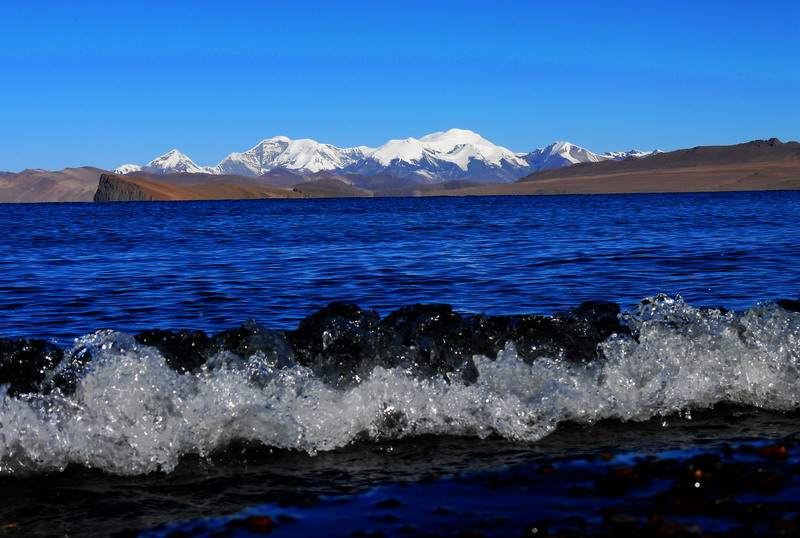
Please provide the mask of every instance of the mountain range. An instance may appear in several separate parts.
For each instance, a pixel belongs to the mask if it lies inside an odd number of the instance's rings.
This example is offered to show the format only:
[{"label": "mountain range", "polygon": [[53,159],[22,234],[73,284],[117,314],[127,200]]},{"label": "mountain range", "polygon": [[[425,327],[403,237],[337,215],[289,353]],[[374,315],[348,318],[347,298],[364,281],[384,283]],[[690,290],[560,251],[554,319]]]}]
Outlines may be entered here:
[{"label": "mountain range", "polygon": [[230,199],[235,198],[304,198],[337,197],[426,196],[585,194],[791,190],[800,190],[800,145],[796,142],[782,142],[773,138],[729,146],[704,146],[658,154],[644,159],[606,160],[538,171],[511,183],[485,182],[455,180],[426,184],[385,174],[371,176],[352,173],[336,173],[324,171],[303,174],[285,169],[275,169],[259,177],[202,173],[176,173],[162,174],[143,172],[136,175],[122,176],[110,174],[102,175],[94,201]]},{"label": "mountain range", "polygon": [[342,148],[308,139],[294,140],[281,136],[264,140],[248,151],[230,154],[214,167],[200,166],[176,148],[144,165],[124,164],[113,172],[122,175],[183,173],[259,177],[277,170],[285,170],[301,174],[313,174],[321,172],[367,176],[388,175],[427,184],[456,180],[509,183],[536,171],[569,166],[573,164],[626,159],[630,157],[644,157],[659,153],[659,149],[645,152],[636,150],[598,154],[567,142],[556,142],[546,147],[526,153],[516,153],[494,144],[472,131],[461,129],[452,129],[430,134],[418,139],[391,140],[376,149],[365,146]]},{"label": "mountain range", "polygon": [[[538,151],[540,165],[547,166],[548,155],[555,166],[534,172],[511,183],[459,179],[436,182],[423,182],[386,173],[364,174],[323,170],[312,173],[298,164],[299,169],[273,168],[260,176],[217,173],[198,167],[189,166],[177,153],[161,160],[165,166],[187,166],[168,173],[140,170],[131,175],[121,175],[88,166],[53,171],[30,169],[19,172],[0,172],[0,202],[71,202],[141,200],[172,200],[345,197],[585,194],[786,190],[800,190],[800,144],[772,138],[728,146],[704,146],[659,153],[646,158],[618,159],[616,154],[605,154],[605,159],[590,161],[592,153],[572,145],[558,144]],[[487,156],[490,147],[461,147],[461,151],[481,152],[481,162],[491,162]],[[387,158],[389,165],[401,166],[399,157]],[[467,168],[476,168],[477,159],[467,160]],[[419,142],[430,147],[429,139]],[[449,158],[456,160],[454,151]],[[424,161],[425,155],[415,161]]]}]

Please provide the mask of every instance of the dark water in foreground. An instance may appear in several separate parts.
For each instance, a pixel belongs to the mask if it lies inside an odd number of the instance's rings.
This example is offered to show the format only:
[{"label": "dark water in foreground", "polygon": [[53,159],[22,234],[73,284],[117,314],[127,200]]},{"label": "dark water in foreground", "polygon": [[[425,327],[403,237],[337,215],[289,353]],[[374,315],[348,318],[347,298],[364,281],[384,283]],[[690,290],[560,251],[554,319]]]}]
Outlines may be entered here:
[{"label": "dark water in foreground", "polygon": [[[800,298],[800,192],[714,194],[162,203],[0,205],[0,337],[56,339],[61,352],[25,388],[12,376],[21,355],[8,351],[0,363],[0,445],[0,532],[22,535],[97,534],[232,513],[264,503],[300,506],[316,495],[352,495],[386,483],[556,461],[587,454],[718,448],[732,442],[784,439],[800,432],[800,314],[791,303],[771,303],[770,299]],[[215,337],[184,348],[157,347],[138,333],[152,328],[202,330]],[[589,300],[612,301],[621,307],[620,319],[579,311],[556,315]],[[356,303],[377,313],[334,310],[294,332],[300,321],[332,301]],[[456,311],[409,309],[413,303],[446,303]],[[177,365],[200,348],[196,362]],[[258,322],[227,333],[252,317]]]}]

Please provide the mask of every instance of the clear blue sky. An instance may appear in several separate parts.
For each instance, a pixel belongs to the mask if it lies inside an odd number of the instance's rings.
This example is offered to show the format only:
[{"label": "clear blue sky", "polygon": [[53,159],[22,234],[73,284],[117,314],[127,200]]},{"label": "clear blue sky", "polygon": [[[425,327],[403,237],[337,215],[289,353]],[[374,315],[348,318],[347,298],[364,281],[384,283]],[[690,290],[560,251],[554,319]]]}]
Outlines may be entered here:
[{"label": "clear blue sky", "polygon": [[210,1],[187,2],[35,1],[4,3],[0,21],[0,171],[89,165],[110,169],[126,162],[142,164],[176,147],[201,165],[215,165],[231,151],[245,151],[268,137],[310,138],[342,147],[357,145],[377,146],[392,138],[418,137],[453,127],[472,129],[495,143],[521,153],[563,139],[599,152],[636,148],[669,150],[707,144],[733,144],[761,137],[800,140],[800,1],[603,2],[591,1],[400,2]]}]

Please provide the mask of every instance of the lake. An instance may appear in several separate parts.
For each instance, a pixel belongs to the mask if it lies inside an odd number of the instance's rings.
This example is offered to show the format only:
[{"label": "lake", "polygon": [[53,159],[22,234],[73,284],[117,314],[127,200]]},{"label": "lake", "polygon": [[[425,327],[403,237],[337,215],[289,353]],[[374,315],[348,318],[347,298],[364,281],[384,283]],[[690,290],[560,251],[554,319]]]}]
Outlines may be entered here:
[{"label": "lake", "polygon": [[[0,406],[1,523],[26,534],[107,534],[137,527],[136,532],[210,534],[214,526],[247,509],[277,519],[278,506],[294,506],[285,519],[330,522],[330,505],[303,512],[307,499],[344,494],[357,512],[362,498],[377,486],[550,463],[588,453],[622,455],[648,451],[720,449],[735,440],[754,443],[785,439],[799,431],[797,410],[800,399],[800,313],[791,301],[800,298],[800,191],[775,192],[516,197],[408,198],[0,205],[0,336],[8,339],[0,348],[0,385],[7,391]],[[18,374],[27,352],[53,358],[35,373]],[[400,531],[387,519],[373,528],[389,534]],[[242,535],[265,529],[236,527]],[[12,348],[18,338],[34,342]]]}]

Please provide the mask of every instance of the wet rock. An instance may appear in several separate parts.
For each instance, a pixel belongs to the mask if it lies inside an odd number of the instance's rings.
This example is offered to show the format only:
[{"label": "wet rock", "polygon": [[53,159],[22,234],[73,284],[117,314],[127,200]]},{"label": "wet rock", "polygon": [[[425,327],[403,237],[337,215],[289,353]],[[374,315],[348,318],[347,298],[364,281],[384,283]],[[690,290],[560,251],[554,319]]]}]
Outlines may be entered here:
[{"label": "wet rock", "polygon": [[[302,365],[313,369],[315,373],[327,381],[339,385],[345,385],[355,381],[359,375],[366,375],[377,365],[389,366],[397,364],[403,351],[396,349],[396,336],[383,330],[379,326],[380,317],[375,311],[361,309],[358,305],[335,302],[302,320],[297,330],[286,332],[287,341],[292,345],[297,362]],[[392,348],[399,352],[399,357],[391,353]]]},{"label": "wet rock", "polygon": [[0,386],[8,383],[8,394],[13,395],[40,391],[46,375],[63,360],[63,351],[53,344],[42,340],[30,339],[24,339],[14,340],[6,338],[0,338]]},{"label": "wet rock", "polygon": [[[59,348],[42,341],[0,339],[0,383],[10,383],[9,389],[13,394],[56,387],[69,394],[81,375],[85,374],[99,349],[106,349],[109,337],[121,353],[141,345],[156,348],[172,369],[180,373],[197,373],[203,366],[211,369],[226,364],[246,365],[251,362],[266,372],[299,364],[309,368],[324,381],[338,387],[349,386],[368,376],[376,366],[405,369],[409,374],[424,378],[440,375],[453,382],[474,383],[479,377],[472,357],[479,354],[494,360],[508,342],[513,342],[521,359],[529,364],[543,357],[584,363],[599,357],[598,344],[614,333],[630,335],[631,331],[619,319],[619,305],[595,300],[551,317],[534,315],[496,316],[459,314],[446,304],[416,304],[396,309],[382,320],[377,312],[341,302],[335,302],[303,319],[296,330],[285,332],[271,330],[252,320],[211,337],[198,330],[165,331],[157,329],[143,331],[134,337],[100,330],[82,348],[71,350],[67,361]],[[791,310],[797,302],[783,300],[777,304]]]},{"label": "wet rock", "polygon": [[494,360],[508,342],[514,342],[521,359],[529,363],[540,357],[561,358],[578,362],[586,362],[599,357],[598,344],[614,333],[630,334],[630,330],[618,320],[619,306],[609,302],[587,302],[565,313],[551,317],[530,315],[506,316],[471,315],[463,316],[446,304],[415,304],[395,310],[383,319],[374,311],[362,309],[356,305],[336,302],[302,320],[297,330],[288,332],[286,336],[300,364],[311,368],[326,381],[346,384],[368,374],[376,366],[407,368],[413,374],[426,377],[438,374],[467,383],[474,383],[479,376],[472,357],[479,354]]},{"label": "wet rock", "polygon": [[613,302],[599,301],[589,301],[581,303],[578,307],[570,309],[566,314],[559,314],[557,317],[580,320],[589,324],[596,331],[600,338],[604,339],[614,333],[630,335],[630,331],[627,326],[623,325],[619,318],[621,310],[619,305]]},{"label": "wet rock", "polygon": [[473,346],[479,352],[493,359],[507,341],[514,342],[520,358],[528,364],[541,357],[561,358],[574,362],[589,362],[601,355],[597,345],[614,333],[630,335],[630,330],[617,319],[621,308],[614,303],[596,301],[583,303],[578,307],[552,317],[532,315],[500,316],[476,316],[471,319]]},{"label": "wet rock", "polygon": [[297,330],[288,332],[287,337],[297,352],[300,363],[309,363],[317,354],[350,354],[354,357],[361,357],[374,349],[379,316],[375,311],[361,309],[358,305],[335,302],[302,320]]},{"label": "wet rock", "polygon": [[461,315],[453,312],[451,306],[446,304],[416,304],[393,311],[380,324],[381,329],[397,334],[402,345],[417,352],[421,363],[435,372],[443,374],[452,372],[457,373],[465,381],[469,383],[476,381],[478,375],[472,356],[481,351],[472,331],[470,323],[465,323]]},{"label": "wet rock", "polygon": [[796,312],[800,312],[800,299],[798,300],[781,299],[775,302],[777,305],[785,310]]},{"label": "wet rock", "polygon": [[619,320],[620,308],[618,304],[602,301],[589,301],[567,311],[569,312],[554,315],[553,320],[564,323],[559,343],[565,351],[565,358],[577,362],[588,362],[599,357],[598,345],[613,334],[631,335],[630,329]]},{"label": "wet rock", "polygon": [[571,347],[570,322],[561,319],[530,315],[514,316],[509,320],[509,334],[508,339],[515,342],[518,354],[522,360],[529,364],[538,358],[546,357],[551,358],[572,358],[573,354],[569,352]]},{"label": "wet rock", "polygon": [[518,317],[510,316],[489,316],[480,314],[467,317],[463,320],[465,328],[464,333],[469,336],[471,347],[477,353],[490,358],[495,358],[500,351],[504,349],[507,341],[512,338],[511,330]]},{"label": "wet rock", "polygon": [[262,354],[269,364],[275,367],[281,368],[293,365],[293,350],[286,338],[282,333],[268,329],[252,319],[237,328],[224,331],[213,337],[213,344],[217,352],[229,351],[237,355],[246,361],[251,359],[255,354]]},{"label": "wet rock", "polygon": [[139,343],[157,348],[171,368],[179,373],[196,372],[214,353],[214,343],[203,331],[195,330],[183,330],[176,332],[165,331],[157,329],[143,331],[134,337]]},{"label": "wet rock", "polygon": [[[63,355],[63,360],[47,374],[43,384],[47,390],[57,389],[66,396],[74,393],[80,381],[96,368],[98,363],[112,361],[125,356],[130,353],[137,353],[143,347],[130,335],[110,330],[99,330],[76,341],[76,345]],[[156,349],[153,353],[158,353]]]},{"label": "wet rock", "polygon": [[786,461],[789,453],[786,446],[779,444],[772,444],[761,447],[756,450],[756,454],[760,457],[777,461]]}]

